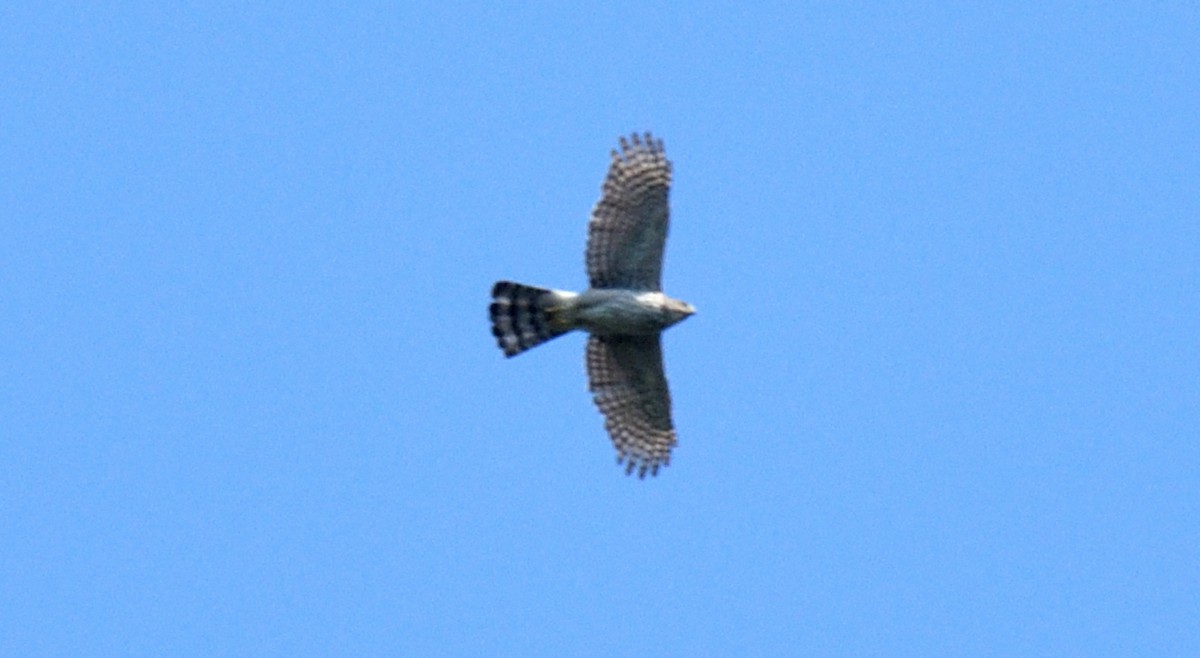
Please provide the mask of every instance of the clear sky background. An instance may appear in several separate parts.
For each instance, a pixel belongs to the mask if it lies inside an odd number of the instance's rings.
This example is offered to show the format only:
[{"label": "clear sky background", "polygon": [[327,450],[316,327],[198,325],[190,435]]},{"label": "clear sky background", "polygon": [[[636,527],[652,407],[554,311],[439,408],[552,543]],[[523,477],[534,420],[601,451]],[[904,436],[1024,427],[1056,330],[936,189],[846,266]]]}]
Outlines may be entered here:
[{"label": "clear sky background", "polygon": [[[0,11],[0,654],[73,656],[310,655],[712,655],[1200,655],[1200,11],[1191,3],[615,3],[584,6],[565,3],[330,3],[7,3]],[[488,332],[487,295],[496,278],[580,289],[586,223],[618,136],[648,129],[663,137],[675,169],[665,289],[700,309],[664,337],[680,443],[669,469],[646,481],[623,476],[585,386],[581,336],[569,336],[507,361]]]}]

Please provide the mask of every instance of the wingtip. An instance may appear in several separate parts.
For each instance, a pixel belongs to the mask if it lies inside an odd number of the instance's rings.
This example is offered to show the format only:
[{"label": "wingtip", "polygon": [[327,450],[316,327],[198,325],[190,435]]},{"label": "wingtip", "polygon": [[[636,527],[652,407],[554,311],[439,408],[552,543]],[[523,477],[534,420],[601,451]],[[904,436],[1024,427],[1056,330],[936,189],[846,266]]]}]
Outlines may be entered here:
[{"label": "wingtip", "polygon": [[624,467],[623,469],[626,476],[631,476],[636,472],[638,478],[644,480],[646,476],[657,477],[660,467],[669,465],[669,457],[659,460],[641,460],[628,455],[619,454],[617,457],[617,464]]}]

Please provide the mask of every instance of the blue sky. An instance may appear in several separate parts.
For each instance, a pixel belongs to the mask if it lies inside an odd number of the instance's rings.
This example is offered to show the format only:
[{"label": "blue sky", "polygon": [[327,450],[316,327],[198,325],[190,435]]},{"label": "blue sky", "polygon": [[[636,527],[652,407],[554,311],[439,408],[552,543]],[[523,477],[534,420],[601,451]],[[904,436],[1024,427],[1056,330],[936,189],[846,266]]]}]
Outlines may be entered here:
[{"label": "blue sky", "polygon": [[[11,3],[0,10],[0,654],[9,655],[608,655],[1200,655],[1200,187],[1200,11],[1186,3],[743,3],[613,3],[590,6],[561,3],[364,3],[348,7],[290,3]],[[680,443],[669,469],[645,482],[622,475],[585,387],[581,337],[569,336],[507,361],[488,332],[488,289],[497,278],[579,289],[586,222],[618,135],[650,129],[663,138],[676,170],[664,286],[700,311],[664,337]]]}]

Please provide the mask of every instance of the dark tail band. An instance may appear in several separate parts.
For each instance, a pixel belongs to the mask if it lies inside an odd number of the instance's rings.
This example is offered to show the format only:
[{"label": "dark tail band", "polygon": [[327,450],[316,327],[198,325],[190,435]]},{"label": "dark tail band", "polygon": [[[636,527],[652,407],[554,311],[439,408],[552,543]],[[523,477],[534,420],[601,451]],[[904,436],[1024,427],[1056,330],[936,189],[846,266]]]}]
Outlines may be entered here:
[{"label": "dark tail band", "polygon": [[547,297],[552,295],[551,290],[507,281],[499,281],[493,287],[489,312],[494,336],[507,357],[511,357],[569,331],[552,326],[547,317],[546,310]]}]

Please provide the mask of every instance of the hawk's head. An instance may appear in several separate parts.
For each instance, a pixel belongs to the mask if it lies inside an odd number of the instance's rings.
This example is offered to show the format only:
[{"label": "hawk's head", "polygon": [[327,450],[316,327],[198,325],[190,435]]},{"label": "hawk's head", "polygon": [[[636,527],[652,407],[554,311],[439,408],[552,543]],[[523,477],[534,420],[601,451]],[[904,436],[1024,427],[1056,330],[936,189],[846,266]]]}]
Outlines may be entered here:
[{"label": "hawk's head", "polygon": [[673,325],[685,319],[695,313],[695,309],[692,305],[682,301],[667,297],[665,301],[663,308],[668,320],[667,326]]}]

